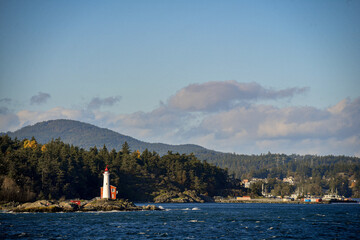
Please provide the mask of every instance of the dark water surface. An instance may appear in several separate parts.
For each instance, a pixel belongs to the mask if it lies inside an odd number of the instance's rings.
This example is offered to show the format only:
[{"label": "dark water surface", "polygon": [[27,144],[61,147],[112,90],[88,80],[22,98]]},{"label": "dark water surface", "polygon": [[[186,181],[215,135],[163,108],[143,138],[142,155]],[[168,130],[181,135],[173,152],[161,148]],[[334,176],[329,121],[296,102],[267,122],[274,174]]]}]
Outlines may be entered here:
[{"label": "dark water surface", "polygon": [[208,203],[204,204],[157,204],[165,208],[165,211],[120,212],[64,213],[0,213],[0,239],[134,239],[360,239],[360,204],[322,204],[318,205],[288,204],[233,204]]}]

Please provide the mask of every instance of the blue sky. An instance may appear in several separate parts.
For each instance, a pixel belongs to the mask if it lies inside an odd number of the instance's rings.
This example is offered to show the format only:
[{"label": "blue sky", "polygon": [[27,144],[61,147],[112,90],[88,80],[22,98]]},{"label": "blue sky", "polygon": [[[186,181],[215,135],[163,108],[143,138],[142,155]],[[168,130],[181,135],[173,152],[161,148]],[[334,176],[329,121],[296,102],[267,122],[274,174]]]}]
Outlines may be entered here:
[{"label": "blue sky", "polygon": [[220,151],[256,154],[264,152],[360,155],[360,90],[360,1],[149,1],[17,1],[3,0],[0,4],[0,131],[12,131],[27,125],[50,119],[65,118],[84,121],[147,141],[177,144],[192,143]]}]

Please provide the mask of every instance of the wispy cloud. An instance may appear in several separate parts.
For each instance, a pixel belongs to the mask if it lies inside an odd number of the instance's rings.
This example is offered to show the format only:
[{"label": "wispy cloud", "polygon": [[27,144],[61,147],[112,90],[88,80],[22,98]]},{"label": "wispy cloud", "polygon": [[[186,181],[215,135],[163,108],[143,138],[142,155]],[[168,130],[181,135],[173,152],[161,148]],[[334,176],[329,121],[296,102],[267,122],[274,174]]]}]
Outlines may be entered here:
[{"label": "wispy cloud", "polygon": [[41,92],[38,93],[38,94],[31,97],[30,102],[31,105],[38,105],[46,103],[48,100],[49,99],[51,98],[50,94]]},{"label": "wispy cloud", "polygon": [[0,100],[0,104],[7,104],[5,105],[11,104],[12,100],[13,99],[7,98],[3,98],[1,99]]},{"label": "wispy cloud", "polygon": [[92,98],[92,99],[88,105],[88,109],[92,110],[99,109],[104,106],[112,106],[117,103],[121,100],[121,96],[114,96],[116,97],[112,97],[102,98],[96,97]]},{"label": "wispy cloud", "polygon": [[209,112],[222,110],[226,110],[232,108],[240,103],[265,99],[272,99],[274,100],[284,98],[290,98],[297,94],[301,94],[307,92],[309,88],[296,88],[298,87],[284,89],[280,90],[276,90],[265,88],[257,83],[254,82],[250,83],[241,83],[234,81],[225,81],[223,82],[209,82],[201,84],[192,84],[182,89],[169,99],[168,103],[170,107],[185,111],[198,111]]}]

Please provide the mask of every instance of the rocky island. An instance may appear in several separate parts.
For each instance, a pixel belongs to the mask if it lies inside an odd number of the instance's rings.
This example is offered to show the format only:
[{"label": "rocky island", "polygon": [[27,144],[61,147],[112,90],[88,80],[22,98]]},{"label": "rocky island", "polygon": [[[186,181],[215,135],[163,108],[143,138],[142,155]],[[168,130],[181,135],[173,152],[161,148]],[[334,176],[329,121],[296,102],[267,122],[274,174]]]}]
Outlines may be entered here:
[{"label": "rocky island", "polygon": [[142,206],[137,206],[133,203],[127,200],[123,199],[114,200],[108,199],[96,199],[94,200],[84,200],[74,201],[66,200],[68,201],[45,200],[39,200],[35,202],[31,202],[20,204],[12,202],[13,203],[7,203],[0,206],[0,211],[11,212],[72,212],[107,211],[131,211],[154,210],[162,210],[154,205]]}]

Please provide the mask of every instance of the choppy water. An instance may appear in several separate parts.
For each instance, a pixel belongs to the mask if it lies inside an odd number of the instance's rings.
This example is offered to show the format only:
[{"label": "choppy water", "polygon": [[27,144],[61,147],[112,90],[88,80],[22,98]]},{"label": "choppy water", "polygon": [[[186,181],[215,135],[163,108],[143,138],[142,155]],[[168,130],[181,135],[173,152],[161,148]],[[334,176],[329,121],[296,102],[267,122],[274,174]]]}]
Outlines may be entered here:
[{"label": "choppy water", "polygon": [[25,239],[289,239],[360,239],[360,204],[305,205],[285,204],[207,204],[158,204],[164,207],[166,211],[117,212],[69,213],[0,213],[0,235],[2,239],[12,239],[16,238]]}]

